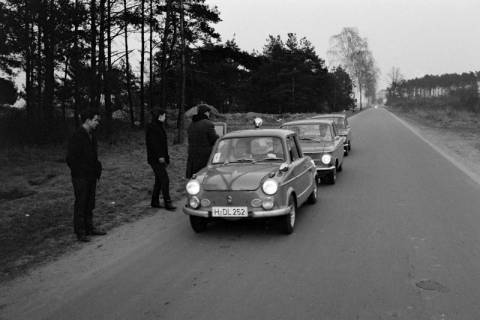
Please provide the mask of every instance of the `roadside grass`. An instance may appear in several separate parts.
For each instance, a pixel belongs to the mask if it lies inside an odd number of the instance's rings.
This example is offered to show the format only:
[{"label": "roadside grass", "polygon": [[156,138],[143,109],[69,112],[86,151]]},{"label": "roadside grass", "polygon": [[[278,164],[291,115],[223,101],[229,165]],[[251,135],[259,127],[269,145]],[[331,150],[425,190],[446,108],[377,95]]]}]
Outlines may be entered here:
[{"label": "roadside grass", "polygon": [[409,107],[405,106],[395,107],[390,107],[391,111],[395,112],[419,121],[428,126],[441,129],[448,129],[463,132],[467,135],[473,134],[476,135],[480,134],[480,114],[475,112],[456,108],[447,105],[440,107]]},{"label": "roadside grass", "polygon": [[[64,161],[66,149],[64,145],[28,147],[11,146],[0,151],[0,217],[0,282],[14,277],[25,272],[31,267],[55,258],[72,249],[79,248],[82,244],[76,242],[73,232],[73,205],[74,199],[69,170]],[[104,168],[101,179],[97,186],[96,207],[94,211],[94,224],[108,231],[124,223],[134,221],[145,216],[162,212],[148,208],[154,179],[151,169],[146,162],[146,154],[143,130],[122,129],[115,132],[113,142],[107,143],[101,138],[99,144],[99,156]],[[178,202],[178,208],[183,205],[187,151],[187,143],[172,145],[174,138],[174,123],[169,121],[167,129],[169,137],[169,151],[172,161],[168,168],[171,195],[173,200]],[[249,128],[253,128],[253,119],[259,115],[264,121],[264,127],[276,128],[283,122],[310,117],[316,114],[287,114],[283,116],[251,113],[245,114],[227,114],[211,120],[227,122],[228,131]]]}]

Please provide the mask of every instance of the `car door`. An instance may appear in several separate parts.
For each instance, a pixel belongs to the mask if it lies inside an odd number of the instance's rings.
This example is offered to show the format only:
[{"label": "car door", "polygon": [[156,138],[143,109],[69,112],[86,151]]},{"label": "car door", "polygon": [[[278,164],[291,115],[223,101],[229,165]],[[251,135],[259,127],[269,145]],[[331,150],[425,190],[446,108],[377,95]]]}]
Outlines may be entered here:
[{"label": "car door", "polygon": [[314,177],[311,172],[312,165],[308,158],[303,156],[301,148],[297,138],[294,134],[288,137],[287,142],[290,146],[289,147],[289,152],[291,151],[292,162],[295,182],[294,183],[295,189],[298,201],[298,205],[304,202],[307,198],[309,189],[313,182]]},{"label": "car door", "polygon": [[343,137],[339,136],[336,125],[333,121],[332,124],[331,128],[334,139],[334,146],[335,144],[334,155],[338,162],[339,167],[343,162],[344,150],[344,146],[343,146],[345,137],[344,139]]},{"label": "car door", "polygon": [[345,118],[345,122],[344,124],[347,131],[347,141],[352,141],[351,131],[352,131],[347,118]]}]

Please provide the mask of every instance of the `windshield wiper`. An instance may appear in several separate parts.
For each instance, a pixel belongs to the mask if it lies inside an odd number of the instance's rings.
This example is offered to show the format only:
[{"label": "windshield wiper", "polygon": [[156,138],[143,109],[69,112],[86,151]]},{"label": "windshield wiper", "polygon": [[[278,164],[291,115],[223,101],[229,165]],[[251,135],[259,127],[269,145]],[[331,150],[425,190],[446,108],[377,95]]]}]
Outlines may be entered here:
[{"label": "windshield wiper", "polygon": [[323,142],[319,139],[312,138],[306,137],[301,137],[300,140],[304,140],[318,142]]},{"label": "windshield wiper", "polygon": [[276,158],[271,157],[268,157],[264,158],[260,160],[257,160],[261,162],[264,161],[276,161],[281,160],[279,161],[284,161],[284,159],[283,158],[279,158],[275,157]]},{"label": "windshield wiper", "polygon": [[242,159],[237,159],[233,161],[228,162],[230,163],[248,163],[255,162],[255,160],[254,159],[244,158],[240,158]]}]

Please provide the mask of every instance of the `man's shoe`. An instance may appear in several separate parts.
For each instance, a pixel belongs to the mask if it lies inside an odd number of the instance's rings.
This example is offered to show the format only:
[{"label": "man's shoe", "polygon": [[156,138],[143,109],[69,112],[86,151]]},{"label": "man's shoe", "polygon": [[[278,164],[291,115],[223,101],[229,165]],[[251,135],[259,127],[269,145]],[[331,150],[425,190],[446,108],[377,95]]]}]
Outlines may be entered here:
[{"label": "man's shoe", "polygon": [[101,230],[95,230],[97,229],[93,230],[90,233],[89,231],[89,235],[98,236],[106,235],[107,233],[105,231]]},{"label": "man's shoe", "polygon": [[80,242],[90,242],[91,240],[88,236],[84,235],[80,236],[77,236],[77,240]]},{"label": "man's shoe", "polygon": [[174,211],[176,210],[176,206],[175,206],[170,203],[166,203],[165,205],[165,209],[169,210],[170,211]]}]

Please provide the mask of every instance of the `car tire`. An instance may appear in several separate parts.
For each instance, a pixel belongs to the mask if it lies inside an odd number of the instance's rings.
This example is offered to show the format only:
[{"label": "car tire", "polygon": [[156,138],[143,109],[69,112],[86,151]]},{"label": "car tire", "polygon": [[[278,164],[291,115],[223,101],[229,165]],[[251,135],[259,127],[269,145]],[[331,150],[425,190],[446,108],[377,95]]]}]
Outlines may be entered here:
[{"label": "car tire", "polygon": [[196,233],[200,233],[205,231],[207,227],[207,222],[209,221],[205,218],[200,217],[191,215],[190,217],[189,215],[190,220],[190,224],[192,228]]},{"label": "car tire", "polygon": [[351,143],[349,140],[348,145],[348,151],[351,152]]},{"label": "car tire", "polygon": [[344,155],[345,157],[349,155],[349,153],[348,148],[349,150],[348,144],[345,151],[344,149]]},{"label": "car tire", "polygon": [[333,185],[336,183],[337,170],[336,167],[332,170],[333,171],[328,174],[327,179],[326,179],[328,184]]},{"label": "car tire", "polygon": [[290,208],[290,212],[282,218],[283,226],[283,232],[286,234],[292,234],[295,226],[296,214],[296,204],[295,199],[293,195],[290,195],[288,203],[288,205]]},{"label": "car tire", "polygon": [[314,185],[314,189],[307,200],[308,203],[311,204],[315,204],[317,202],[318,196],[318,190],[317,181],[315,180],[313,184]]},{"label": "car tire", "polygon": [[343,170],[343,160],[342,162],[338,168],[337,171],[340,172]]}]

